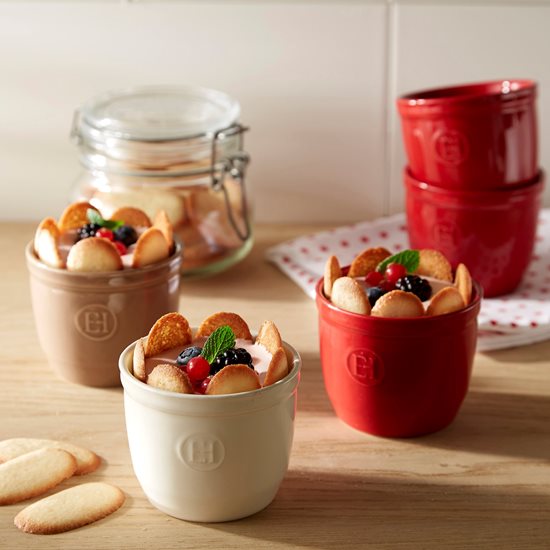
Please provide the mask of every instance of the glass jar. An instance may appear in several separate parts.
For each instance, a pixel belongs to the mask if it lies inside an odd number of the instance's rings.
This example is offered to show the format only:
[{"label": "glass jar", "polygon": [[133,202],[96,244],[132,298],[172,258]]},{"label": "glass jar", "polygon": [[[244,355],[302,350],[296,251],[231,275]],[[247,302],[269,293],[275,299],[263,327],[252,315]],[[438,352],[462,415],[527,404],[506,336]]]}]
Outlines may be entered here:
[{"label": "glass jar", "polygon": [[253,240],[248,199],[245,187],[245,177],[249,157],[243,149],[243,134],[247,129],[239,123],[240,107],[238,102],[224,93],[209,89],[190,87],[163,87],[153,86],[108,92],[93,98],[76,111],[71,134],[78,145],[80,162],[84,168],[73,189],[72,200],[87,200],[108,217],[120,206],[133,206],[143,209],[152,219],[160,208],[165,210],[184,246],[182,270],[183,275],[201,275],[219,272],[243,258],[251,250]]}]

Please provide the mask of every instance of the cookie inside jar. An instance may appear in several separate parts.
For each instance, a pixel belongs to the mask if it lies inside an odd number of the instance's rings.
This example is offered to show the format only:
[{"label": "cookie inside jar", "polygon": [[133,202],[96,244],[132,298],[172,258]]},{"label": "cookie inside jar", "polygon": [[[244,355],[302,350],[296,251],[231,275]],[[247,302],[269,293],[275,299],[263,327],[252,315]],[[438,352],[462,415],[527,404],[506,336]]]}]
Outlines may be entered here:
[{"label": "cookie inside jar", "polygon": [[123,205],[133,206],[153,215],[160,210],[165,212],[183,246],[182,274],[187,275],[205,275],[221,271],[242,259],[251,249],[253,240],[248,195],[245,179],[249,158],[244,150],[243,137],[246,128],[239,123],[240,108],[237,102],[222,92],[192,87],[148,87],[109,92],[92,99],[78,109],[73,126],[73,135],[78,143],[81,163],[84,169],[77,181],[73,193],[74,200],[85,200],[107,215]]}]

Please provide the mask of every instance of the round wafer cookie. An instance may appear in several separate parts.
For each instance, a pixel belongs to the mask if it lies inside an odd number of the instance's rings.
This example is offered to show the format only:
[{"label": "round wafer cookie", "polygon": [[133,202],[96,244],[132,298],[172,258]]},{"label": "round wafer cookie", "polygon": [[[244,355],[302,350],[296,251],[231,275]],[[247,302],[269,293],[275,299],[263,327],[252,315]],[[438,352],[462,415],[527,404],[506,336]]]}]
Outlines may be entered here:
[{"label": "round wafer cookie", "polygon": [[143,233],[142,233],[135,244],[133,256],[132,267],[137,268],[153,264],[169,257],[170,253],[169,245],[167,240],[160,229],[156,227],[150,227]]},{"label": "round wafer cookie", "polygon": [[331,300],[333,304],[342,309],[350,312],[368,315],[371,310],[369,301],[362,286],[354,279],[350,277],[340,277],[334,282],[332,290]]},{"label": "round wafer cookie", "polygon": [[67,270],[79,272],[100,272],[117,271],[123,269],[122,260],[113,242],[103,238],[97,237],[90,237],[76,242],[70,249],[67,259]]},{"label": "round wafer cookie", "polygon": [[457,311],[464,308],[465,304],[461,294],[457,288],[453,287],[445,287],[433,296],[427,309],[427,315],[440,315]]},{"label": "round wafer cookie", "polygon": [[473,283],[469,271],[465,265],[461,263],[457,267],[455,274],[455,279],[454,283],[462,297],[466,306],[469,304],[471,300]]},{"label": "round wafer cookie", "polygon": [[373,316],[398,318],[415,317],[419,317],[424,316],[425,312],[423,304],[417,296],[412,293],[399,290],[393,290],[379,297],[371,312]]},{"label": "round wafer cookie", "polygon": [[205,393],[208,395],[221,395],[251,391],[261,388],[258,374],[248,366],[240,364],[241,365],[229,365],[225,367],[213,376],[208,385]]},{"label": "round wafer cookie", "polygon": [[186,373],[174,365],[168,364],[160,364],[155,367],[147,377],[147,384],[154,387],[167,391],[187,394],[194,393],[193,387]]},{"label": "round wafer cookie", "polygon": [[453,281],[451,264],[443,254],[437,250],[429,249],[423,249],[419,251],[419,264],[415,274],[433,277],[437,279],[450,282]]},{"label": "round wafer cookie", "polygon": [[232,329],[236,338],[240,338],[248,340],[252,340],[253,339],[248,326],[244,319],[237,314],[229,312],[217,312],[204,319],[200,326],[198,327],[196,335],[197,338],[210,336],[217,328],[226,325]]},{"label": "round wafer cookie", "polygon": [[352,262],[349,269],[348,274],[349,277],[359,277],[364,276],[373,271],[375,271],[379,263],[392,254],[386,249],[382,247],[377,247],[375,248],[368,248],[356,256]]},{"label": "round wafer cookie", "polygon": [[342,276],[342,273],[340,265],[336,256],[330,256],[327,261],[325,265],[323,284],[323,290],[324,294],[327,298],[331,298],[332,289],[333,285],[336,280]]}]

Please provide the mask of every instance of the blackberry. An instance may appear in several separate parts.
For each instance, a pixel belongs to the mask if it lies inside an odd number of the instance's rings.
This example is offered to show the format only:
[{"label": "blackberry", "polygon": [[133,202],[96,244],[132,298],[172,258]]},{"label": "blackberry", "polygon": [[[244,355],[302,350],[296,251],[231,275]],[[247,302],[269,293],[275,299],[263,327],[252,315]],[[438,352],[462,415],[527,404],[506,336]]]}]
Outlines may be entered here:
[{"label": "blackberry", "polygon": [[378,299],[386,293],[387,291],[379,287],[371,287],[367,289],[367,296],[369,300],[371,307],[373,307]]},{"label": "blackberry", "polygon": [[97,231],[102,227],[96,223],[88,223],[78,229],[77,233],[77,237],[76,241],[78,242],[80,240],[95,236]]},{"label": "blackberry", "polygon": [[114,230],[114,237],[116,241],[120,241],[127,247],[133,244],[137,241],[138,237],[136,230],[131,226],[127,225],[123,225]]},{"label": "blackberry", "polygon": [[252,356],[243,348],[238,348],[236,349],[230,349],[224,352],[217,357],[216,358],[211,365],[211,374],[214,374],[226,366],[236,364],[243,364],[248,366],[253,369]]},{"label": "blackberry", "polygon": [[192,346],[185,349],[179,354],[176,360],[177,364],[181,366],[187,366],[187,364],[191,359],[200,355],[202,351],[201,347]]},{"label": "blackberry", "polygon": [[432,292],[431,286],[427,280],[415,275],[406,275],[398,280],[396,283],[396,288],[400,290],[413,293],[422,301],[428,300],[431,296]]}]

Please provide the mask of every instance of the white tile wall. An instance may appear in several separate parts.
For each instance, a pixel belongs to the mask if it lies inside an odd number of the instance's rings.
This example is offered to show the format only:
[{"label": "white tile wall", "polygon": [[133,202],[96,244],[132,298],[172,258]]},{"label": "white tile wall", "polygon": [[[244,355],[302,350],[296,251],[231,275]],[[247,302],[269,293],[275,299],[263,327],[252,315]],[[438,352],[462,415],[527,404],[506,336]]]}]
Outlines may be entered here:
[{"label": "white tile wall", "polygon": [[67,139],[74,108],[94,94],[112,88],[144,84],[190,83],[222,89],[241,100],[244,122],[252,128],[245,141],[252,158],[250,182],[254,189],[257,218],[268,221],[323,221],[341,223],[371,218],[402,209],[400,173],[404,160],[394,102],[397,93],[445,83],[515,75],[537,78],[540,82],[541,164],[550,168],[550,153],[546,146],[550,132],[550,65],[549,2],[484,2],[482,6],[456,2],[302,0],[295,2],[248,1],[60,2],[24,2],[9,0],[0,3],[0,219],[35,219],[61,211],[78,170],[75,147]]}]

